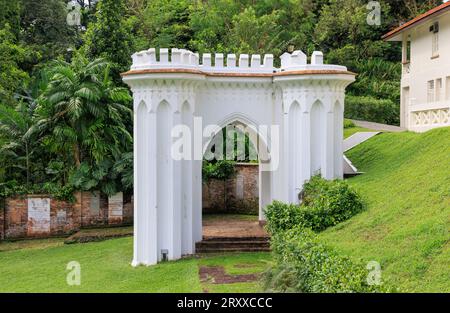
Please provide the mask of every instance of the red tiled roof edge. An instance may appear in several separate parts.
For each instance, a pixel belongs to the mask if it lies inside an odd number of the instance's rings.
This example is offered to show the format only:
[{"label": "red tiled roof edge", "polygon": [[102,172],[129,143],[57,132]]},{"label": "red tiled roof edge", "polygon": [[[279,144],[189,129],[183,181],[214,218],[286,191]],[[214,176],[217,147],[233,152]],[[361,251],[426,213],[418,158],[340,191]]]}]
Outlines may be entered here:
[{"label": "red tiled roof edge", "polygon": [[432,9],[422,14],[411,20],[396,28],[381,37],[385,40],[390,38],[401,31],[433,15],[446,9],[450,9],[450,1],[447,2],[443,4]]}]

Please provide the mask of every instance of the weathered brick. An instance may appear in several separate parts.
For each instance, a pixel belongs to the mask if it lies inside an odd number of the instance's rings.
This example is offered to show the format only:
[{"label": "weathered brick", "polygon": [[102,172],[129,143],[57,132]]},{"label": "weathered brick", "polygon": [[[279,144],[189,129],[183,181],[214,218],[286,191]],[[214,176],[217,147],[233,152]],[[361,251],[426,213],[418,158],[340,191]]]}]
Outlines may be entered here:
[{"label": "weathered brick", "polygon": [[[4,206],[0,206],[0,239],[27,238],[57,236],[67,235],[76,231],[82,228],[99,226],[111,224],[115,225],[132,224],[133,220],[133,203],[131,195],[125,195],[123,201],[123,212],[122,216],[111,216],[109,220],[108,201],[108,197],[99,193],[95,194],[90,192],[77,192],[74,194],[75,202],[52,199],[49,195],[36,195],[20,196],[4,199]],[[50,199],[50,217],[47,225],[44,220],[30,220],[29,215],[28,200],[29,198],[46,199]],[[47,229],[39,227],[41,222]]]},{"label": "weathered brick", "polygon": [[225,181],[221,181],[213,179],[203,183],[202,200],[203,212],[208,213],[245,213],[258,214],[259,198],[258,192],[259,173],[258,164],[250,163],[238,163],[235,168],[237,173],[231,178]]}]

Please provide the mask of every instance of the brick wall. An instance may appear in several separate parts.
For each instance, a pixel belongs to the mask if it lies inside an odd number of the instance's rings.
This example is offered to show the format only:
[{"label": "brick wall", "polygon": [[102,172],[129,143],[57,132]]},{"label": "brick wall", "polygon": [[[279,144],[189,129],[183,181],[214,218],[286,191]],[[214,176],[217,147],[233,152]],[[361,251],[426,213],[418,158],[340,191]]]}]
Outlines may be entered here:
[{"label": "brick wall", "polygon": [[238,213],[257,214],[259,205],[259,171],[258,164],[248,163],[238,163],[235,168],[237,173],[231,178],[225,181],[221,181],[213,179],[203,183],[202,200],[203,212],[208,213]]},{"label": "brick wall", "polygon": [[108,196],[104,195],[97,191],[92,192],[81,192],[81,227],[91,227],[105,225],[108,223]]},{"label": "brick wall", "polygon": [[4,235],[5,239],[12,238],[18,238],[27,236],[27,222],[28,218],[27,207],[27,198],[18,197],[16,198],[11,198],[5,199],[5,209],[4,213],[5,225]]},{"label": "brick wall", "polygon": [[63,201],[54,199],[47,195],[30,195],[4,199],[4,206],[0,205],[0,239],[28,238],[58,236],[68,235],[82,228],[96,227],[107,225],[119,225],[132,224],[133,218],[133,210],[132,195],[123,195],[123,209],[119,210],[115,210],[115,216],[110,217],[111,210],[108,197],[97,192],[78,192],[74,194],[76,201],[74,202]]}]

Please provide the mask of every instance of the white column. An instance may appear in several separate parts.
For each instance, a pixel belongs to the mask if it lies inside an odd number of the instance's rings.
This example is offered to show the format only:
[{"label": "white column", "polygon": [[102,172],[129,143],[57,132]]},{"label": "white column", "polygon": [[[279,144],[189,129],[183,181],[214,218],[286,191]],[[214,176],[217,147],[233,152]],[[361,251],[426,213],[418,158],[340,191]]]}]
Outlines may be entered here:
[{"label": "white column", "polygon": [[344,102],[337,104],[335,102],[334,109],[334,167],[334,178],[343,179],[343,126],[344,114],[343,110]]},{"label": "white column", "polygon": [[146,105],[142,103],[136,109],[134,115],[134,198],[134,254],[132,264],[134,267],[140,264],[149,265],[156,264],[158,260],[157,251],[157,239],[156,196],[157,192],[156,175],[156,113],[149,113]]},{"label": "white column", "polygon": [[294,147],[295,143],[294,138],[295,137],[292,131],[293,126],[293,122],[291,116],[290,108],[284,113],[283,142],[283,162],[284,160],[283,169],[285,174],[284,176],[286,180],[286,196],[287,202],[293,203],[295,200],[294,194],[295,188],[295,174],[293,168],[295,166],[294,151]]},{"label": "white column", "polygon": [[[182,241],[182,246],[181,250],[182,254],[191,254],[195,252],[194,238],[193,229],[194,217],[193,213],[194,197],[193,172],[193,163],[194,163],[192,150],[191,152],[190,159],[182,160],[182,194],[181,205]],[[182,123],[191,129],[190,135],[191,135],[190,141],[191,147],[193,143],[192,130],[192,112],[190,107],[188,111],[183,111],[182,107]]]},{"label": "white column", "polygon": [[[193,136],[193,156],[192,167],[193,175],[192,182],[193,204],[193,234],[194,242],[198,242],[202,240],[202,171],[203,143],[203,128],[202,119],[197,117],[194,114],[193,118],[194,119],[192,132]],[[197,111],[194,103],[193,112]]]},{"label": "white column", "polygon": [[301,156],[302,178],[303,182],[309,180],[311,176],[311,125],[310,104],[308,107],[302,108],[301,119],[301,130],[302,128],[301,137],[301,146],[302,150],[301,152],[302,158]]},{"label": "white column", "polygon": [[193,203],[193,231],[194,241],[197,242],[201,241],[203,237],[202,234],[202,160],[193,160],[193,198],[194,196]]},{"label": "white column", "polygon": [[268,171],[262,171],[260,165],[259,170],[259,221],[264,221],[265,219],[264,211],[265,207],[271,203],[271,186],[272,172]]},{"label": "white column", "polygon": [[[169,213],[170,244],[169,253],[169,259],[173,260],[181,258],[181,248],[182,210],[181,206],[182,186],[182,173],[181,168],[182,160],[176,160],[169,154],[169,174],[170,178],[169,187],[169,203],[168,207]],[[170,133],[174,126],[181,124],[181,115],[179,111],[177,111],[171,114],[169,129]],[[170,138],[171,145],[173,142],[174,138]]]},{"label": "white column", "polygon": [[322,141],[322,146],[321,153],[323,154],[321,158],[322,163],[321,168],[322,169],[321,173],[323,178],[328,179],[333,179],[334,177],[334,128],[334,118],[333,109],[334,105],[330,96],[331,95],[327,95],[324,105],[324,112],[321,114],[325,114],[324,120],[324,125],[320,126],[324,127],[324,131]]}]

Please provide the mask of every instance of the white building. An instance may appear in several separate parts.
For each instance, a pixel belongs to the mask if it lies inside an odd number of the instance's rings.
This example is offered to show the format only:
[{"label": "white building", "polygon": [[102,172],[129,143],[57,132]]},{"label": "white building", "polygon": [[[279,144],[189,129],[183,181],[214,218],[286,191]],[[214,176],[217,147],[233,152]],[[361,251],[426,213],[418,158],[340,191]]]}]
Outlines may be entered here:
[{"label": "white building", "polygon": [[450,2],[447,2],[419,16],[395,29],[383,36],[385,41],[402,41],[402,61],[403,67],[401,83],[401,110],[400,114],[401,126],[413,131],[421,132],[437,127],[450,126]]},{"label": "white building", "polygon": [[[198,54],[182,49],[151,49],[133,54],[133,64],[131,70],[123,75],[123,80],[131,87],[134,101],[134,252],[133,265],[154,264],[165,258],[171,260],[195,252],[195,243],[202,240],[202,174],[201,167],[203,155],[213,137],[204,133],[208,127],[216,132],[230,124],[240,124],[248,127],[250,137],[258,151],[260,164],[259,183],[259,220],[264,220],[263,208],[274,200],[296,203],[303,183],[318,172],[326,179],[343,178],[343,120],[345,87],[354,81],[355,75],[342,66],[323,64],[322,52],[314,52],[308,65],[306,55],[299,50],[281,56],[281,68],[273,67],[273,55],[239,55],[229,54],[225,59],[223,54],[203,54],[201,60]],[[173,149],[177,147],[181,129],[187,130],[189,134],[184,141],[189,148],[182,147],[184,158],[174,158]]]}]

